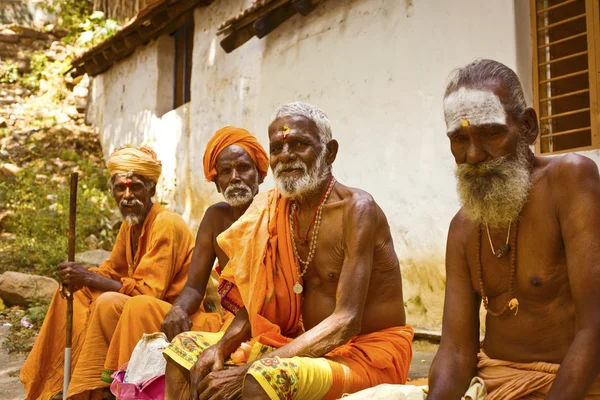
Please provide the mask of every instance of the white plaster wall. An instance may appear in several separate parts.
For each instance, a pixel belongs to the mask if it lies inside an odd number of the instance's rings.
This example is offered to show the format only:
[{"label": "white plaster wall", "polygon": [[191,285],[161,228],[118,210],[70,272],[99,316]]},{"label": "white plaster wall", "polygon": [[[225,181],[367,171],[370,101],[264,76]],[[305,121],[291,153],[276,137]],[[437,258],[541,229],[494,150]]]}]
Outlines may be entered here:
[{"label": "white plaster wall", "polygon": [[[157,79],[156,48],[152,43],[96,79],[91,95],[104,101],[91,101],[90,117],[100,125],[105,152],[124,142],[140,143],[152,137],[165,160],[164,196],[196,228],[207,206],[220,199],[212,185],[203,181],[202,156],[207,141],[215,131],[225,125],[243,126],[256,134],[266,148],[269,117],[278,105],[295,100],[306,101],[323,107],[332,121],[334,136],[340,143],[340,152],[333,171],[340,182],[369,191],[387,215],[402,267],[409,322],[417,327],[440,328],[443,302],[445,244],[448,224],[459,207],[454,188],[453,165],[442,117],[442,95],[446,79],[451,70],[478,57],[494,58],[523,73],[523,85],[531,87],[530,69],[527,65],[528,29],[528,9],[516,0],[478,0],[328,0],[307,17],[297,15],[262,40],[253,39],[230,54],[224,54],[215,35],[218,24],[250,5],[250,0],[215,1],[210,7],[195,10],[196,25],[191,102],[186,109],[166,114],[161,120],[152,112],[157,94],[149,83]],[[261,190],[273,187],[270,176]]]}]

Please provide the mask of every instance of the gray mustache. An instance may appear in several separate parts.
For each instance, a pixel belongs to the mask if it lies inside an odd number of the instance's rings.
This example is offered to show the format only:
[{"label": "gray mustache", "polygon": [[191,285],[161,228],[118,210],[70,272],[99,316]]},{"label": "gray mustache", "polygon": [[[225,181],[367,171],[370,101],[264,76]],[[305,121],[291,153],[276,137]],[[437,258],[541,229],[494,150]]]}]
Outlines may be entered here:
[{"label": "gray mustache", "polygon": [[302,169],[304,173],[308,173],[307,168],[305,164],[300,161],[294,161],[296,162],[285,163],[281,163],[277,165],[274,171],[275,175],[279,175],[282,171],[289,169]]},{"label": "gray mustache", "polygon": [[240,184],[235,184],[228,186],[229,187],[225,190],[225,194],[228,194],[236,190],[241,190],[246,192],[250,192],[251,191],[249,187],[246,185],[242,183],[238,183]]},{"label": "gray mustache", "polygon": [[128,200],[124,199],[120,201],[119,206],[143,206],[143,203],[137,199]]}]

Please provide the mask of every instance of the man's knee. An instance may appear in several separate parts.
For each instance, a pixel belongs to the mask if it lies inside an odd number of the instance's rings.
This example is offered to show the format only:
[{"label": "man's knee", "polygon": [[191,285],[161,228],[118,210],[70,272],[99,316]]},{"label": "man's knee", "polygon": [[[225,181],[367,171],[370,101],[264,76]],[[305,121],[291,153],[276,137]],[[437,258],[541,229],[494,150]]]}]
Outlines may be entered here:
[{"label": "man's knee", "polygon": [[243,399],[256,400],[268,400],[270,399],[266,392],[261,386],[257,380],[248,372],[244,380],[243,389]]},{"label": "man's knee", "polygon": [[141,295],[137,296],[134,296],[128,299],[125,304],[123,309],[123,313],[129,312],[133,315],[139,315],[140,319],[144,317],[144,309],[148,303],[152,302],[152,300],[156,300],[154,297],[146,295]]},{"label": "man's knee", "polygon": [[125,295],[117,292],[105,292],[96,298],[93,303],[93,307],[100,315],[117,312],[115,313],[119,314],[121,313],[126,302],[131,299],[130,296]]}]

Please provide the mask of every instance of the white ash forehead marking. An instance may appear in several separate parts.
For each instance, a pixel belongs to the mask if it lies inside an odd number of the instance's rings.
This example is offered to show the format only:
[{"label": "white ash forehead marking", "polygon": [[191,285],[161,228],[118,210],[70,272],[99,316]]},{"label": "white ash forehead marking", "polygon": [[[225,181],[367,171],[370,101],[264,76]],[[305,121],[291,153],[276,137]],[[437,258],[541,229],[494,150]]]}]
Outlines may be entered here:
[{"label": "white ash forehead marking", "polygon": [[491,91],[461,87],[457,90],[453,92],[444,99],[444,114],[448,133],[454,132],[462,126],[474,126],[488,124],[499,124],[506,125],[506,112],[498,96]]}]

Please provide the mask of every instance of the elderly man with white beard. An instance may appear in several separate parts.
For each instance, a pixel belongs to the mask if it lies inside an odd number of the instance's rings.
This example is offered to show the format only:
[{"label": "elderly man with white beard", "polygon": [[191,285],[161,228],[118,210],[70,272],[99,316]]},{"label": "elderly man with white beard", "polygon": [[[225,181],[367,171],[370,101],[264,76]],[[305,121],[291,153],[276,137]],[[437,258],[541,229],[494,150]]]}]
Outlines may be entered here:
[{"label": "elderly man with white beard", "polygon": [[268,157],[265,150],[250,132],[242,128],[227,126],[216,132],[207,144],[203,160],[204,174],[206,181],[214,184],[218,192],[223,194],[225,201],[214,204],[207,208],[199,227],[189,269],[187,281],[181,292],[173,303],[149,296],[138,296],[128,301],[125,305],[122,316],[115,330],[114,339],[110,345],[104,368],[105,377],[128,361],[137,343],[144,333],[151,333],[162,330],[170,340],[181,333],[193,330],[215,332],[234,317],[226,315],[223,319],[216,287],[220,270],[227,262],[223,252],[216,243],[216,237],[225,230],[244,213],[251,203],[268,171]]},{"label": "elderly man with white beard", "polygon": [[[451,222],[448,237],[446,261],[447,282],[441,345],[430,370],[429,400],[460,399],[468,389],[472,399],[600,399],[600,244],[600,178],[596,164],[588,158],[574,154],[552,157],[536,157],[529,148],[536,140],[539,130],[535,110],[527,107],[519,80],[511,69],[496,61],[478,60],[456,71],[447,88],[444,98],[444,110],[451,150],[457,164],[456,174],[458,192],[462,207]],[[487,311],[484,342],[479,341],[479,309],[482,303]]]},{"label": "elderly man with white beard", "polygon": [[[127,146],[114,151],[107,160],[107,166],[111,176],[110,181],[111,192],[125,220],[120,229],[110,256],[97,268],[88,269],[77,263],[69,262],[59,265],[59,272],[65,284],[73,285],[75,292],[73,296],[73,336],[72,378],[67,397],[88,398],[101,398],[103,388],[109,384],[100,380],[105,358],[116,326],[122,315],[124,305],[131,299],[138,297],[152,297],[168,303],[172,303],[184,287],[193,248],[193,237],[183,219],[177,214],[152,201],[162,169],[161,163],[154,152],[148,148]],[[61,391],[63,382],[66,301],[56,292],[39,334],[20,375],[27,392],[27,399],[52,398]]]},{"label": "elderly man with white beard", "polygon": [[314,106],[302,103],[290,103],[276,110],[269,127],[270,162],[277,188],[257,196],[245,215],[216,239],[229,261],[220,279],[221,305],[236,316],[226,332],[217,335],[198,333],[193,343],[202,349],[198,360],[175,370],[168,363],[167,376],[178,373],[187,384],[167,398],[196,399],[308,399],[334,398],[382,383],[405,383],[412,355],[411,346],[413,331],[405,322],[400,269],[385,215],[368,193],[339,183],[332,175],[332,165],[338,152],[338,142],[332,139],[330,122],[324,112]]}]

